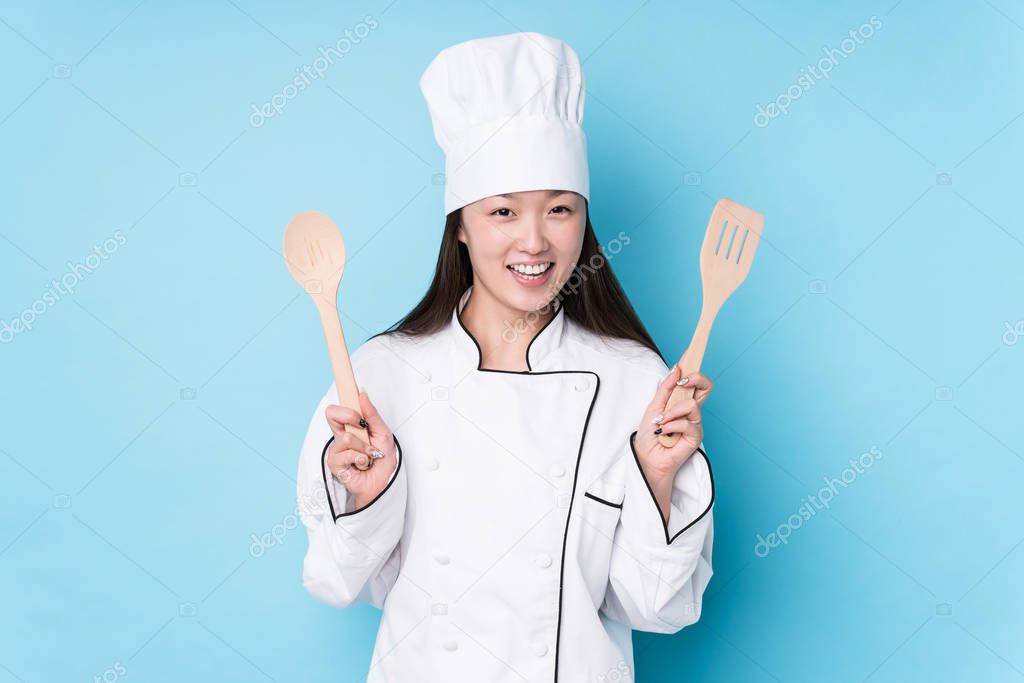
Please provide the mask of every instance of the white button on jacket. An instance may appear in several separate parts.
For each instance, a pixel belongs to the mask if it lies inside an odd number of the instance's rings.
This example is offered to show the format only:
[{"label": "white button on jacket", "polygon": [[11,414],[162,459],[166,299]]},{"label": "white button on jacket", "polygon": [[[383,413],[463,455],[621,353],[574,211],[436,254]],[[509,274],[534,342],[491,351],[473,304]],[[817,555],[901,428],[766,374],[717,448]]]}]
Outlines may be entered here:
[{"label": "white button on jacket", "polygon": [[528,346],[526,372],[481,369],[479,348],[459,317],[472,287],[468,288],[445,330],[414,341],[384,334],[367,341],[351,357],[357,383],[365,388],[395,437],[399,462],[386,488],[364,508],[354,510],[346,490],[326,469],[326,452],[332,436],[323,414],[327,405],[338,402],[333,385],[316,408],[303,445],[298,474],[298,504],[310,540],[302,571],[305,588],[318,600],[340,608],[362,601],[383,609],[367,683],[406,683],[415,681],[572,683],[634,676],[631,629],[671,634],[699,619],[703,592],[711,577],[713,479],[703,446],[681,467],[673,483],[669,523],[665,524],[632,447],[632,435],[668,368],[656,353],[636,343],[599,337],[568,320],[561,307]]}]

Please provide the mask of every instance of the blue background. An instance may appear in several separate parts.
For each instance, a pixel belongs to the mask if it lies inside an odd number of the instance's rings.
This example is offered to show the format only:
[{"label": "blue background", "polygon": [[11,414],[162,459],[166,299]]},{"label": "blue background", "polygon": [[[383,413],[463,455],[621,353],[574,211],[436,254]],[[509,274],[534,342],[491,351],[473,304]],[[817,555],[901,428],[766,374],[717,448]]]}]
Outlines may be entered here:
[{"label": "blue background", "polygon": [[[602,242],[624,232],[631,242],[611,263],[670,363],[681,355],[700,310],[696,252],[715,199],[726,195],[766,214],[765,236],[750,277],[720,315],[703,370],[718,383],[706,410],[706,442],[718,484],[714,570],[700,622],[672,636],[635,634],[640,681],[1018,681],[1024,679],[1024,466],[1020,392],[1024,375],[1024,225],[1017,202],[1024,179],[1024,7],[1014,0],[841,2],[430,3],[228,2],[4,2],[0,8],[0,208],[0,319],[8,323],[41,301],[32,329],[6,336],[0,350],[4,392],[0,446],[0,683],[74,680],[359,681],[366,675],[379,612],[365,605],[339,611],[315,603],[300,586],[305,533],[295,526],[294,476],[298,447],[331,375],[314,307],[289,277],[279,253],[283,227],[299,210],[323,210],[343,228],[351,255],[342,288],[343,320],[352,348],[411,309],[429,282],[442,227],[441,155],[418,86],[419,75],[439,49],[466,39],[530,29],[561,37],[585,60],[593,222]],[[278,114],[254,126],[249,115],[369,15],[378,25]],[[874,446],[883,456],[764,558],[755,553],[756,539],[786,525],[808,497]],[[754,115],[874,15],[882,26],[765,126]],[[125,239],[66,296],[44,303],[43,292],[118,233]]]}]

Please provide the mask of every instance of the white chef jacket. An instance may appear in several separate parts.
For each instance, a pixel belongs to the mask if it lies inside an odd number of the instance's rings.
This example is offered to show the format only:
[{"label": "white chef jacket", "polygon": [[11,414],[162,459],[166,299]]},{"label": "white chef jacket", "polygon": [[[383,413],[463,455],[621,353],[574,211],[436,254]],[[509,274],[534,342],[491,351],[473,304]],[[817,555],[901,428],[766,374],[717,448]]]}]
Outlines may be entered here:
[{"label": "white chef jacket", "polygon": [[365,388],[394,436],[399,461],[385,489],[365,507],[354,511],[348,493],[326,468],[327,447],[333,438],[323,411],[338,398],[333,384],[315,410],[302,448],[298,474],[298,505],[310,539],[303,567],[303,585],[317,600],[340,608],[363,601],[383,609],[367,683],[448,682],[594,682],[634,680],[631,629],[671,634],[699,619],[703,592],[711,577],[713,478],[703,445],[677,472],[671,497],[670,518],[666,525],[631,444],[636,428],[668,368],[657,354],[636,342],[599,337],[567,319],[561,306],[527,347],[528,372],[481,369],[479,347],[459,316],[471,292],[469,286],[444,330],[413,341],[389,334],[372,338],[351,355],[356,382]]}]

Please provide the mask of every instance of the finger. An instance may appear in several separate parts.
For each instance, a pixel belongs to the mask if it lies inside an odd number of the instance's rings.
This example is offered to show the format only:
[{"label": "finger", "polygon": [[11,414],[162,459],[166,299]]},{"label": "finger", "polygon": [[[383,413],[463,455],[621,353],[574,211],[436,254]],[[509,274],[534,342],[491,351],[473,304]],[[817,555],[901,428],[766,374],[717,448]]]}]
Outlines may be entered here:
[{"label": "finger", "polygon": [[383,419],[370,399],[366,391],[364,390],[359,393],[360,404],[363,414],[368,425],[368,434],[374,437],[390,437],[390,432]]},{"label": "finger", "polygon": [[686,398],[667,408],[659,424],[663,424],[669,421],[684,418],[690,419],[692,421],[700,421],[700,413],[697,401],[693,398]]},{"label": "finger", "polygon": [[363,472],[372,465],[372,458],[366,453],[359,450],[349,448],[336,452],[336,456],[329,465],[331,466],[333,471],[343,470],[353,466]]},{"label": "finger", "polygon": [[349,434],[348,442],[352,444],[348,448],[367,455],[372,461],[380,458],[385,457],[386,453],[375,446],[372,442],[368,443],[364,441],[359,437],[354,434]]},{"label": "finger", "polygon": [[349,450],[368,454],[372,453],[372,446],[364,441],[354,433],[345,432],[336,436],[331,450],[338,452]]},{"label": "finger", "polygon": [[668,375],[661,381],[651,402],[645,414],[644,421],[649,422],[657,415],[664,415],[667,409],[667,402],[680,376],[680,371],[677,365],[673,365]]},{"label": "finger", "polygon": [[701,405],[709,394],[713,387],[714,383],[708,378],[700,372],[694,372],[687,375],[688,379],[684,386],[694,389],[693,398]]},{"label": "finger", "polygon": [[677,434],[684,436],[692,437],[699,442],[703,435],[701,424],[688,421],[690,420],[680,419],[659,426],[662,430],[662,434],[670,435],[671,434]]},{"label": "finger", "polygon": [[328,469],[340,480],[345,481],[350,473],[350,468],[357,468],[359,452],[348,449],[332,452],[328,459]]},{"label": "finger", "polygon": [[358,412],[350,408],[339,405],[329,405],[325,411],[325,415],[331,429],[335,436],[339,436],[347,432],[346,425],[356,426],[360,426],[359,422],[361,418]]}]

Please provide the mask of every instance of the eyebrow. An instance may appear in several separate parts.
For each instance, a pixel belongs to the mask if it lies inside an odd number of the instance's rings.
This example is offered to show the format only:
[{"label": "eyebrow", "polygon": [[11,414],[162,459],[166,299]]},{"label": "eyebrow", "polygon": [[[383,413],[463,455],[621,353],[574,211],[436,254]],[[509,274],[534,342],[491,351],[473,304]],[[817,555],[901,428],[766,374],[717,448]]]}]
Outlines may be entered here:
[{"label": "eyebrow", "polygon": [[[568,191],[553,190],[549,190],[547,197],[552,198],[564,194],[568,194]],[[518,198],[510,194],[500,194],[499,196],[507,199],[514,200]]]}]

